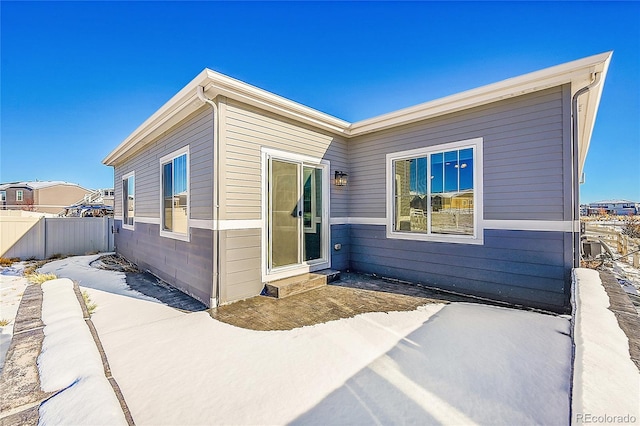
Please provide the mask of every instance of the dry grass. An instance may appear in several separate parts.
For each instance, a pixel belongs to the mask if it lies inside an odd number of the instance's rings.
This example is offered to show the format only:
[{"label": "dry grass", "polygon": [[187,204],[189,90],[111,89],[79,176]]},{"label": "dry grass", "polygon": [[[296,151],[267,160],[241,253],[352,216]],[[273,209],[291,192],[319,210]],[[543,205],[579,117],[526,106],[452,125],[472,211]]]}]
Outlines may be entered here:
[{"label": "dry grass", "polygon": [[96,308],[97,308],[97,304],[93,303],[89,295],[86,291],[82,291],[82,295],[83,299],[88,311],[89,315],[92,315]]},{"label": "dry grass", "polygon": [[47,281],[55,279],[58,277],[54,274],[46,274],[34,272],[30,274],[25,274],[25,276],[31,284],[42,284]]},{"label": "dry grass", "polygon": [[20,261],[20,258],[10,258],[0,257],[0,266],[7,267],[7,266],[11,266],[12,264]]},{"label": "dry grass", "polygon": [[40,261],[35,261],[27,266],[25,268],[23,272],[25,276],[27,276],[36,273],[36,270],[41,267],[45,264],[49,262],[49,260],[42,260]]},{"label": "dry grass", "polygon": [[3,318],[1,319],[0,320],[0,327],[3,327],[9,325],[11,321]]}]

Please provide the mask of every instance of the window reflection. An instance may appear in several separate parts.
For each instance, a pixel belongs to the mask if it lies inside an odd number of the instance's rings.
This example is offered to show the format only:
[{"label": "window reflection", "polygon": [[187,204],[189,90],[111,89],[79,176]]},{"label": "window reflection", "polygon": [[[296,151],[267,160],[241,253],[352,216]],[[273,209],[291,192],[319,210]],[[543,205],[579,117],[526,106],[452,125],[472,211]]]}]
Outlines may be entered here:
[{"label": "window reflection", "polygon": [[187,174],[187,154],[183,154],[162,165],[163,197],[163,230],[186,234],[188,229],[188,197]]},{"label": "window reflection", "polygon": [[[434,153],[421,157],[393,161],[395,184],[394,231],[441,234],[474,235],[474,152],[472,147],[465,149]],[[427,180],[428,171],[427,164],[429,164],[430,175]]]}]

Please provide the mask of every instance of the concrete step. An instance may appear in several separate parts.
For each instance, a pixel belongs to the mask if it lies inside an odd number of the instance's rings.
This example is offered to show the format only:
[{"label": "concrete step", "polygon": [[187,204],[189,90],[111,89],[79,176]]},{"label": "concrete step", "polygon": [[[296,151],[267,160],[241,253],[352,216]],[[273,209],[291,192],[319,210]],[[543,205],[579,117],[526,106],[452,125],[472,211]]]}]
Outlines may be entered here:
[{"label": "concrete step", "polygon": [[340,272],[335,270],[327,269],[311,273],[307,273],[267,283],[265,286],[267,296],[278,298],[282,298],[301,293],[321,287],[331,282],[338,280],[340,276]]}]

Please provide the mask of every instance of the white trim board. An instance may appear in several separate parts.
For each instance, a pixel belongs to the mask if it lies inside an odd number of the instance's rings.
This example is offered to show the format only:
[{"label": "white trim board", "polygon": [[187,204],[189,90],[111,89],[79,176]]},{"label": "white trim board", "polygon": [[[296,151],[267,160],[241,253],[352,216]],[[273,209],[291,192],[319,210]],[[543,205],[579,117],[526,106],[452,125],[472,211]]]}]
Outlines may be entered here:
[{"label": "white trim board", "polygon": [[[143,217],[139,216],[141,217],[135,217],[135,221],[140,223],[155,224],[159,225],[161,223],[161,219],[159,218],[147,217]],[[123,220],[121,216],[119,220]]]},{"label": "white trim board", "polygon": [[[555,221],[533,220],[483,220],[483,229],[504,230],[539,231],[556,232],[579,232],[579,221]],[[350,217],[335,217],[330,220],[331,225],[357,224],[360,225],[373,225],[382,226],[386,225],[387,218],[372,218]]]},{"label": "white trim board", "polygon": [[[579,232],[579,221],[555,221],[533,220],[483,220],[484,229],[505,230],[539,231],[560,232]],[[194,228],[213,230],[230,230],[261,229],[262,225],[262,219],[246,220],[220,220],[217,228],[213,220],[197,219],[189,219],[189,227]],[[330,220],[330,225],[368,225],[385,226],[387,219],[383,218],[355,217],[332,217]],[[160,224],[160,218],[142,217],[136,217],[136,222],[151,224]],[[121,216],[114,216],[114,220],[122,220]]]},{"label": "white trim board", "polygon": [[331,217],[330,220],[330,225],[356,224],[365,225],[385,225],[387,218],[380,218],[358,217]]},{"label": "white trim board", "polygon": [[[190,228],[213,230],[232,230],[255,229],[260,229],[262,225],[262,219],[248,220],[219,220],[219,226],[216,225],[214,220],[206,219],[189,219],[188,221]],[[160,225],[161,221],[161,218],[143,217],[136,217],[136,222],[149,224]],[[114,219],[122,221],[122,216],[114,216]]]},{"label": "white trim board", "polygon": [[[484,225],[485,229],[506,230],[540,231],[572,232],[574,231],[574,225],[573,221],[555,221],[533,220],[484,220]],[[579,220],[578,223],[578,230],[579,228]]]}]

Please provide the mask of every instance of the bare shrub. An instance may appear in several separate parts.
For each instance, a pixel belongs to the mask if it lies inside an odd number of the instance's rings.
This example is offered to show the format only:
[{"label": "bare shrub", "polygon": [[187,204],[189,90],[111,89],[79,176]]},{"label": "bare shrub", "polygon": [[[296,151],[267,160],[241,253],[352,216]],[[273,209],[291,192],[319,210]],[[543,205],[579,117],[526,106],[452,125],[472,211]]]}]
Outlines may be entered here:
[{"label": "bare shrub", "polygon": [[640,216],[634,215],[636,216],[630,216],[624,219],[624,223],[622,227],[622,234],[627,236],[631,238],[640,238]]}]

